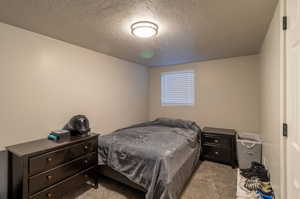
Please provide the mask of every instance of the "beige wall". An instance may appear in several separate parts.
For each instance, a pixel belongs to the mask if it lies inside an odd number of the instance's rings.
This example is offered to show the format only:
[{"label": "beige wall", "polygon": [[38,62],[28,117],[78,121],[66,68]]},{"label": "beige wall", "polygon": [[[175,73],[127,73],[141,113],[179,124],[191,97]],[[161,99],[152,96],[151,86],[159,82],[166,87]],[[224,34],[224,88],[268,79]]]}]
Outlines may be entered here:
[{"label": "beige wall", "polygon": [[280,140],[281,136],[280,107],[281,100],[280,93],[280,62],[281,64],[280,56],[280,34],[281,30],[280,17],[280,7],[278,6],[276,10],[272,21],[262,47],[260,56],[261,64],[260,72],[261,76],[261,133],[264,140],[263,149],[263,158],[265,162],[270,170],[272,183],[275,190],[277,198],[280,198]]},{"label": "beige wall", "polygon": [[[150,120],[159,117],[167,117],[188,119],[197,121],[202,126],[209,126],[229,128],[233,128],[240,131],[259,132],[259,81],[259,58],[256,54],[252,56],[248,56],[193,63],[187,64],[164,67],[152,67],[150,70]],[[186,70],[189,69],[195,70],[196,76],[196,103],[194,106],[162,107],[160,103],[160,74],[167,71]]]},{"label": "beige wall", "polygon": [[0,107],[1,112],[0,117],[0,151],[5,146],[40,138],[46,137],[49,131],[61,128],[73,114],[85,114],[89,117],[92,129],[96,132],[108,133],[115,129],[148,119],[148,68],[98,53],[21,29],[1,23],[0,24]]}]

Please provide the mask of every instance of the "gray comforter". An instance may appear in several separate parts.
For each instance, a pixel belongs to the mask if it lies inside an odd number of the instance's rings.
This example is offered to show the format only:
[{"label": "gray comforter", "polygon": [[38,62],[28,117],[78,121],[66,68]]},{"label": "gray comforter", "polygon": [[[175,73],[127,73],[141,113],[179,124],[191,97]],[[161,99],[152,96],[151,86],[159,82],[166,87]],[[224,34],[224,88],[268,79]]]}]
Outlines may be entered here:
[{"label": "gray comforter", "polygon": [[147,190],[146,199],[178,199],[185,184],[190,177],[198,162],[200,153],[200,128],[194,122],[181,120],[161,119],[136,125],[115,131],[111,134],[99,137],[99,164],[108,166],[127,177],[130,180],[143,187]]}]

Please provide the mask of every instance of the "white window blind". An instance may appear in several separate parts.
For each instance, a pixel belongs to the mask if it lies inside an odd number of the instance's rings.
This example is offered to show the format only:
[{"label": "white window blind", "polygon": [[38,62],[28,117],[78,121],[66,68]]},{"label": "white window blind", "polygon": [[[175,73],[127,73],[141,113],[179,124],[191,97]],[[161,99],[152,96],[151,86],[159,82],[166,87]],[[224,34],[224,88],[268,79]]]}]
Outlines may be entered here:
[{"label": "white window blind", "polygon": [[175,71],[177,72],[172,72],[162,73],[161,76],[161,103],[163,106],[166,105],[193,105],[194,103],[194,72],[192,71]]}]

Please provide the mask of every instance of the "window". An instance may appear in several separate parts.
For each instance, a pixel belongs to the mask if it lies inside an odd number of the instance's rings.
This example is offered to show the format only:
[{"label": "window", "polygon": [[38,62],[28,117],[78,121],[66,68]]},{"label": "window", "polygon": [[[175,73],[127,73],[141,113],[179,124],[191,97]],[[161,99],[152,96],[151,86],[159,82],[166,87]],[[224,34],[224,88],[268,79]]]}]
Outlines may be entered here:
[{"label": "window", "polygon": [[193,105],[194,103],[194,72],[192,71],[177,71],[175,72],[170,72],[162,73],[161,76],[161,103],[163,106],[174,105]]}]

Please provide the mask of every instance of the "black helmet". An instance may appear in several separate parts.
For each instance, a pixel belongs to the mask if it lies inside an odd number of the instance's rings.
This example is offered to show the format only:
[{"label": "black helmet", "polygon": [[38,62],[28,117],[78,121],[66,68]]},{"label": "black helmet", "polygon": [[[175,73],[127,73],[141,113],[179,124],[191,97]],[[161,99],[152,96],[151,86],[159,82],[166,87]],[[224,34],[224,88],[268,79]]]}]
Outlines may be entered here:
[{"label": "black helmet", "polygon": [[73,134],[81,135],[86,134],[90,131],[89,122],[86,116],[84,115],[75,115],[77,116],[73,116],[67,124],[65,125],[64,130],[68,130]]}]

